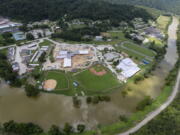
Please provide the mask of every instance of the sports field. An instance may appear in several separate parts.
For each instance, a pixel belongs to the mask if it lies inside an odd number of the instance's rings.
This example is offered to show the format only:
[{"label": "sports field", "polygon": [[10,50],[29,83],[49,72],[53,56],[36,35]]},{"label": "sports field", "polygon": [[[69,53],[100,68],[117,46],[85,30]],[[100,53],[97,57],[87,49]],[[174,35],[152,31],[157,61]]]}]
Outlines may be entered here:
[{"label": "sports field", "polygon": [[123,44],[118,46],[115,48],[126,53],[131,57],[136,58],[139,60],[145,59],[150,60],[151,58],[151,62],[152,61],[154,57],[156,54],[156,53],[151,50],[135,44],[131,43],[125,43]]},{"label": "sports field", "polygon": [[[77,80],[87,92],[88,93],[103,93],[115,88],[119,86],[120,86],[120,84],[114,75],[104,67],[100,65],[97,65],[93,67],[82,72],[75,76],[75,77]],[[91,70],[92,69],[94,70]],[[96,72],[93,72],[94,71]]]},{"label": "sports field", "polygon": [[62,90],[70,88],[69,87],[69,83],[68,78],[67,78],[65,73],[58,71],[47,71],[47,73],[45,73],[45,77],[44,80],[50,80],[50,79],[58,81],[57,82],[57,84],[55,90]]}]

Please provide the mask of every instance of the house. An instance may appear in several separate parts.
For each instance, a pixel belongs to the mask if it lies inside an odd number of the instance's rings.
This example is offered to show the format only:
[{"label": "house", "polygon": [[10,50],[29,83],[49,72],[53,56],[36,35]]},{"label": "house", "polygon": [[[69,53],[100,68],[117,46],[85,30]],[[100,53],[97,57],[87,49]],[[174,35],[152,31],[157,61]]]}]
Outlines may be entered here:
[{"label": "house", "polygon": [[133,62],[130,58],[126,58],[122,60],[116,68],[119,70],[122,70],[121,74],[126,78],[129,78],[136,74],[139,70],[140,72],[140,69],[137,64]]},{"label": "house", "polygon": [[22,26],[22,24],[21,23],[17,23],[9,21],[8,19],[0,18],[0,33],[9,32],[17,32],[18,31],[20,26]]},{"label": "house", "polygon": [[107,61],[111,61],[121,56],[119,54],[115,52],[110,52],[112,53],[106,53],[104,56]]},{"label": "house", "polygon": [[146,29],[145,30],[146,35],[148,35],[152,37],[158,38],[159,39],[163,39],[165,36],[160,30],[154,27],[149,27]]},{"label": "house", "polygon": [[20,71],[19,70],[20,68],[18,63],[16,62],[12,64],[12,68],[14,72]]},{"label": "house", "polygon": [[95,41],[102,41],[103,40],[103,36],[96,36],[95,39]]}]

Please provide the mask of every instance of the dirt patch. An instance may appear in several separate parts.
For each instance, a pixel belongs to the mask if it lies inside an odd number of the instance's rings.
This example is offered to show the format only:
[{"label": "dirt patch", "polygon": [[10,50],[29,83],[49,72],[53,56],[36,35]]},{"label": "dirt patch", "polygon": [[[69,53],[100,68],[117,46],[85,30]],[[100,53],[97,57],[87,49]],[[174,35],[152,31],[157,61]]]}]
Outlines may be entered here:
[{"label": "dirt patch", "polygon": [[96,69],[95,68],[91,68],[89,69],[91,73],[95,74],[97,76],[102,76],[106,74],[107,72],[107,71],[103,69],[100,71],[96,71]]},{"label": "dirt patch", "polygon": [[55,89],[57,84],[57,81],[52,79],[48,80],[47,79],[44,83],[44,84],[43,88],[48,91],[51,91]]}]

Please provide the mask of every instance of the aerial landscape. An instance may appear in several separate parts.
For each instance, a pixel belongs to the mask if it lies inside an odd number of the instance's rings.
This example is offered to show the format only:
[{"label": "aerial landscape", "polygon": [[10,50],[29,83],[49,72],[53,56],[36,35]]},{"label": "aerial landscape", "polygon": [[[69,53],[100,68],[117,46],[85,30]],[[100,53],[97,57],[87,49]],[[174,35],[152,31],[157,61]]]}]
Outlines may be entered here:
[{"label": "aerial landscape", "polygon": [[180,2],[177,0],[35,0],[0,0],[0,112],[0,135],[180,135],[180,130],[180,34]]}]

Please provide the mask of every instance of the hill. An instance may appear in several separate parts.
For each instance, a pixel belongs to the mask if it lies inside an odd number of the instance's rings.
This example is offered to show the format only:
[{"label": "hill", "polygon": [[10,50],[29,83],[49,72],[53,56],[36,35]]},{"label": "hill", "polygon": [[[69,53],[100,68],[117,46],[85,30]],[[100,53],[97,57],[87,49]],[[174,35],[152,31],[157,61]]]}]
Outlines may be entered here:
[{"label": "hill", "polygon": [[112,4],[107,2],[99,1],[98,2],[94,0],[91,1],[87,0],[7,0],[0,0],[1,1],[0,8],[0,15],[2,16],[6,16],[10,17],[14,19],[26,21],[37,21],[45,19],[56,20],[64,16],[69,19],[82,18],[84,18],[94,20],[99,20],[122,21],[127,21],[127,22],[135,18],[136,17],[140,17],[147,21],[149,19],[153,17],[145,10],[131,5],[122,5]]},{"label": "hill", "polygon": [[168,11],[169,12],[173,12],[177,14],[180,14],[180,1],[178,0],[106,0],[104,1],[108,1],[112,3],[125,4],[138,5],[142,5],[147,6],[152,8],[156,8],[162,10]]}]

